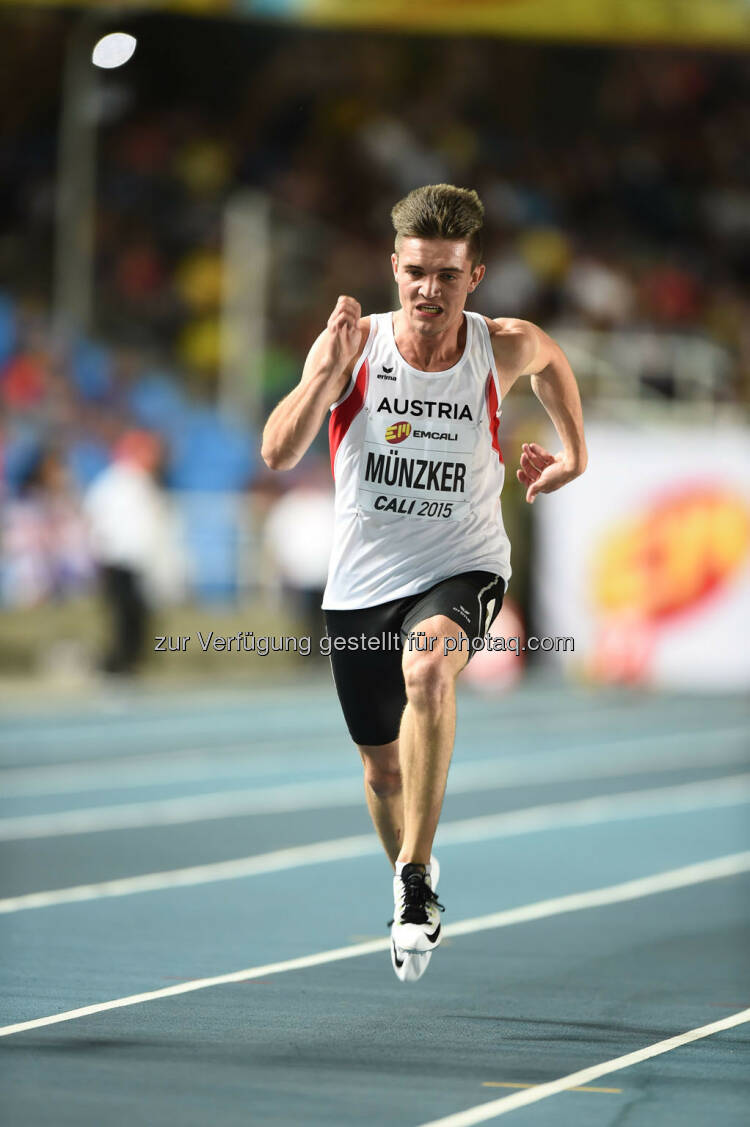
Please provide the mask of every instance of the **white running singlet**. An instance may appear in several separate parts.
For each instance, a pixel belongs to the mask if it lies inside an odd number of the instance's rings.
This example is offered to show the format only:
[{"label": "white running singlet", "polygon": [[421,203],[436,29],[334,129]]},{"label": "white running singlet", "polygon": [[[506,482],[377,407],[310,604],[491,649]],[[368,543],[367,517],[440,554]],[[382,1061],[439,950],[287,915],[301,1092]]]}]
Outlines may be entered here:
[{"label": "white running singlet", "polygon": [[505,468],[497,439],[500,411],[499,384],[487,325],[482,315],[466,312],[466,344],[462,358],[451,368],[441,372],[425,372],[408,365],[397,350],[391,313],[371,315],[369,336],[344,396],[330,409],[329,438],[332,470],[336,486],[334,542],[322,607],[331,610],[361,609],[425,590],[444,579],[468,571],[481,570],[502,576],[507,581],[510,575],[510,546],[502,521],[500,500]]}]

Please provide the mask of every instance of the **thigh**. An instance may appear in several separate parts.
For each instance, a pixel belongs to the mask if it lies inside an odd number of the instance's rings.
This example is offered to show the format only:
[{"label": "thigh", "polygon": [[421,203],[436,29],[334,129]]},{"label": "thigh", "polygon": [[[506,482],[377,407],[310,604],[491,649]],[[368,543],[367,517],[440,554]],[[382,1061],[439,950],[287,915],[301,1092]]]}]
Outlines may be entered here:
[{"label": "thigh", "polygon": [[420,624],[441,615],[459,626],[468,640],[467,647],[470,654],[472,642],[478,638],[483,638],[501,608],[505,590],[505,582],[502,577],[480,570],[457,575],[440,582],[415,601],[404,618],[402,628],[402,639],[423,628]]},{"label": "thigh", "polygon": [[352,739],[356,744],[370,747],[388,744],[397,739],[402,713],[406,703],[406,694],[401,666],[402,648],[399,630],[402,614],[402,600],[380,606],[351,611],[324,611],[333,677],[346,723]]}]

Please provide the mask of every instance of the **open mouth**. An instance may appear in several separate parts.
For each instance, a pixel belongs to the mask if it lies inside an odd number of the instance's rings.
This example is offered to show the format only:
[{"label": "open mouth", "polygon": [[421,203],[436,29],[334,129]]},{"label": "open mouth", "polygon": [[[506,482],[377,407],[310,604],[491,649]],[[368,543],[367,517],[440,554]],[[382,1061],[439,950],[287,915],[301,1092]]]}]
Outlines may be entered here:
[{"label": "open mouth", "polygon": [[421,303],[416,307],[418,312],[426,316],[436,316],[442,313],[443,311],[442,307],[436,304]]}]

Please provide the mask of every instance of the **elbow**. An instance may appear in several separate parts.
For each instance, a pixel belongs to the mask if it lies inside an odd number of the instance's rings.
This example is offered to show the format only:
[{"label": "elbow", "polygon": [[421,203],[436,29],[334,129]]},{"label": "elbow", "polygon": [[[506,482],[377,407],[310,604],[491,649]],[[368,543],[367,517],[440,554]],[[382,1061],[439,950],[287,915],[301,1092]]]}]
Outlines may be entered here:
[{"label": "elbow", "polygon": [[275,470],[280,468],[277,455],[275,451],[264,443],[261,447],[261,458],[269,469]]},{"label": "elbow", "polygon": [[267,424],[262,435],[260,454],[263,461],[269,469],[276,470],[282,468],[280,464],[280,452],[277,443],[273,441],[272,434]]},{"label": "elbow", "polygon": [[296,463],[297,459],[283,456],[282,452],[276,447],[269,443],[264,441],[261,447],[261,456],[264,462],[269,469],[277,471],[285,470],[293,468]]},{"label": "elbow", "polygon": [[271,449],[262,446],[261,451],[261,457],[268,468],[272,470],[280,470],[285,468],[277,453]]}]

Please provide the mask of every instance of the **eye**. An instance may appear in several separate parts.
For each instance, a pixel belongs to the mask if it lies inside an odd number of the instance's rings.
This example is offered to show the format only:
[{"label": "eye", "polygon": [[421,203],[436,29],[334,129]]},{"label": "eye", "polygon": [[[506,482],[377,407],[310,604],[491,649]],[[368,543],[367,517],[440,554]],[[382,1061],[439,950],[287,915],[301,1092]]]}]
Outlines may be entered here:
[{"label": "eye", "polygon": [[451,273],[444,273],[442,276],[444,280],[452,282],[456,280],[456,275]]}]

